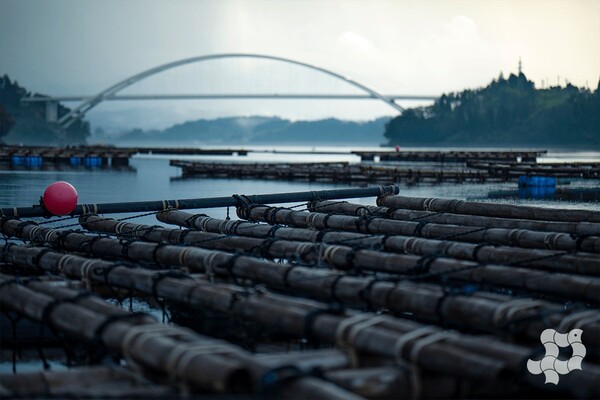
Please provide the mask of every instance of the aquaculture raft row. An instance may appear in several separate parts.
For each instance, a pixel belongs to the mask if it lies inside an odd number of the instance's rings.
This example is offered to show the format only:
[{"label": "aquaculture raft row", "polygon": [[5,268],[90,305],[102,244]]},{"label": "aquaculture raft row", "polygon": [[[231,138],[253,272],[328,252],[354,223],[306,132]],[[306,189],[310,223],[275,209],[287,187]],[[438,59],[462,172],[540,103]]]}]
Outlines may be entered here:
[{"label": "aquaculture raft row", "polygon": [[[376,398],[597,396],[600,386],[600,284],[598,260],[600,253],[600,212],[580,210],[562,210],[386,195],[379,196],[375,207],[334,200],[322,200],[316,193],[309,202],[286,208],[257,203],[247,196],[234,196],[238,220],[220,219],[167,207],[154,213],[162,225],[146,225],[89,213],[80,216],[78,226],[58,228],[27,220],[2,217],[0,231],[11,239],[1,244],[0,305],[12,340],[2,340],[2,355],[16,348],[15,358],[24,354],[19,316],[45,327],[44,336],[63,346],[73,369],[33,374],[21,373],[0,375],[0,396],[68,395],[84,397],[178,396],[209,393],[298,398],[349,399]],[[559,385],[544,384],[544,375],[533,375],[526,369],[527,359],[540,360],[545,356],[539,334],[548,327],[562,333],[580,328],[587,353],[581,367],[561,376]],[[174,324],[160,322],[134,308],[144,301],[161,307]],[[94,294],[111,299],[134,299],[132,312]]]},{"label": "aquaculture raft row", "polygon": [[520,176],[537,175],[543,176],[600,179],[600,168],[596,165],[569,166],[533,164],[512,166],[491,164],[470,164],[466,167],[460,165],[440,167],[410,166],[412,167],[377,164],[354,164],[346,162],[296,163],[199,162],[193,161],[171,160],[170,165],[182,168],[182,177],[239,178],[247,178],[316,181],[320,182],[401,183],[440,182],[493,182],[516,181]]}]

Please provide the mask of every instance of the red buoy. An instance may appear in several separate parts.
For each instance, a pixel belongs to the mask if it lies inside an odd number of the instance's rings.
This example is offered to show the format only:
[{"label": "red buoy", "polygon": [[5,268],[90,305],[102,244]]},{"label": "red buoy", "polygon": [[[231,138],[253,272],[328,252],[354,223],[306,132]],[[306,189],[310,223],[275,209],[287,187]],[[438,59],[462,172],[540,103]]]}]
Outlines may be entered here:
[{"label": "red buoy", "polygon": [[69,183],[62,181],[51,183],[45,190],[43,196],[43,205],[51,214],[59,216],[71,213],[76,207],[78,199],[78,195],[76,189]]}]

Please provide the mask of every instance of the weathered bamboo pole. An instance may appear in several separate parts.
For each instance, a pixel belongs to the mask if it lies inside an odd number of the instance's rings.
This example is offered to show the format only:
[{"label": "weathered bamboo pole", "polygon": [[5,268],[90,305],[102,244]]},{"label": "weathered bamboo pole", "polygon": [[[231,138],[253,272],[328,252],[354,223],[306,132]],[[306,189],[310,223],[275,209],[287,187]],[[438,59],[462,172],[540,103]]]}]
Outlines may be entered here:
[{"label": "weathered bamboo pole", "polygon": [[[205,338],[186,330],[157,324],[148,316],[142,316],[134,320],[119,319],[103,326],[108,317],[79,306],[76,301],[70,302],[53,303],[53,298],[44,294],[37,293],[27,287],[27,283],[22,284],[5,275],[0,275],[0,303],[3,307],[20,313],[37,321],[47,320],[54,328],[66,335],[90,342],[99,339],[111,350],[119,354],[127,354],[137,363],[150,368],[171,375],[175,373],[166,368],[172,360],[173,353],[179,350],[177,346],[181,346],[181,342],[168,338],[167,330],[172,335],[176,334],[189,342],[184,347],[204,346],[221,347],[226,346],[230,353],[240,352],[243,356],[242,350],[214,339]],[[237,359],[216,354],[218,351],[192,358],[184,370],[178,372],[178,378],[212,391],[223,392],[233,389],[249,390],[247,381],[248,371]],[[144,329],[159,331],[158,325],[163,334],[149,336],[142,347],[137,347],[134,339],[143,334]],[[133,337],[130,331],[135,327],[139,330],[139,334]]]},{"label": "weathered bamboo pole", "polygon": [[[113,267],[109,275],[92,264],[107,262],[70,255],[60,255],[40,249],[12,246],[7,253],[20,252],[26,255],[18,257],[22,261],[32,263],[61,265],[62,273],[87,276],[91,279],[105,281],[120,286],[153,293],[167,299],[201,308],[207,308],[251,319],[291,334],[312,334],[316,339],[331,343],[345,343],[356,350],[387,357],[401,356],[425,368],[451,375],[500,384],[504,383],[506,374],[521,376],[529,384],[543,387],[542,381],[537,381],[528,373],[523,374],[521,367],[522,360],[530,355],[528,349],[487,338],[457,334],[445,334],[431,327],[427,328],[429,335],[425,337],[426,344],[411,333],[423,326],[414,322],[369,314],[345,315],[334,314],[316,303],[267,293],[236,295],[240,290],[228,285],[198,285],[191,279],[164,277],[158,285],[152,281],[153,272],[139,268]],[[583,371],[561,382],[561,389],[580,396],[588,396],[600,389],[600,369],[584,363]],[[15,284],[4,284],[0,293],[0,301],[7,302],[7,297],[17,298]],[[30,305],[34,303],[30,294],[28,301],[12,303],[13,308],[20,304]],[[430,340],[433,334],[443,336],[443,341]],[[281,318],[271,318],[276,314]],[[105,336],[110,333],[106,329]]]},{"label": "weathered bamboo pole", "polygon": [[[57,295],[49,287],[40,292],[30,288],[40,288],[40,282],[20,282],[0,274],[0,305],[23,314],[30,318],[40,321],[45,320],[62,333],[86,341],[100,340],[111,350],[125,356],[126,360],[134,366],[139,365],[154,371],[160,371],[173,379],[189,383],[196,387],[220,393],[250,393],[258,388],[258,382],[251,382],[251,376],[262,370],[264,374],[270,372],[270,366],[261,362],[245,351],[229,343],[200,335],[188,329],[154,323],[154,319],[129,313],[123,314],[123,310],[113,306],[94,304],[94,310],[89,308],[90,298],[80,296],[79,292],[71,290],[70,300],[64,300],[65,290]],[[310,397],[360,400],[360,397],[328,384],[322,391],[312,378],[306,377],[294,383],[295,390],[301,389],[305,395],[311,393]],[[69,270],[77,262],[87,278],[98,281],[100,272],[90,270],[97,267],[84,258],[70,255],[60,257],[71,257],[68,262],[57,265]],[[296,399],[295,394],[283,388],[285,393]],[[49,256],[42,251],[40,259]]]},{"label": "weathered bamboo pole", "polygon": [[[71,214],[79,215],[91,212],[98,213],[121,213],[136,212],[159,211],[170,208],[185,209],[210,208],[236,206],[241,202],[240,196],[235,195],[230,197],[205,198],[170,200],[95,204],[79,204]],[[376,187],[340,189],[302,192],[268,194],[243,196],[247,201],[259,203],[279,203],[300,202],[318,199],[332,199],[379,196],[388,193],[398,194],[399,188],[395,186],[374,186]],[[47,216],[46,212],[42,207],[22,207],[0,208],[0,216],[13,217],[38,217]]]},{"label": "weathered bamboo pole", "polygon": [[126,368],[119,366],[88,366],[62,371],[45,371],[14,374],[0,374],[0,398],[150,398],[160,399],[177,397],[177,393],[172,387],[156,384],[146,379],[142,376]]},{"label": "weathered bamboo pole", "polygon": [[495,177],[480,171],[460,170],[397,168],[392,167],[355,164],[345,165],[297,164],[282,165],[266,163],[257,164],[225,163],[210,163],[189,162],[182,164],[178,162],[176,166],[182,167],[182,176],[204,176],[230,178],[251,178],[297,180],[304,180],[326,182],[379,182],[383,183],[400,182],[403,178],[411,182],[432,181],[436,182],[449,181],[461,182],[465,181],[506,180],[505,176]]},{"label": "weathered bamboo pole", "polygon": [[435,212],[445,212],[458,214],[477,215],[491,217],[525,219],[547,221],[576,222],[592,222],[596,223],[600,222],[600,211],[582,210],[558,209],[538,207],[466,201],[435,198],[422,198],[399,196],[381,196],[377,201],[377,205],[392,208],[400,208],[414,210],[421,210]]},{"label": "weathered bamboo pole", "polygon": [[492,243],[530,248],[549,249],[572,251],[582,251],[600,253],[600,237],[595,236],[574,238],[570,235],[565,233],[548,233],[517,229],[489,228],[485,227],[477,228],[464,226],[408,221],[391,220],[382,218],[366,218],[320,213],[312,213],[259,205],[245,205],[237,208],[238,216],[243,219],[253,220],[298,227],[322,230],[331,229],[372,234],[393,234],[478,243]]},{"label": "weathered bamboo pole", "polygon": [[[326,372],[325,376],[327,380],[370,399],[396,399],[423,398],[430,399],[435,398],[446,399],[456,397],[461,389],[455,380],[445,377],[426,375],[421,375],[420,379],[416,380],[410,370],[402,366],[397,367],[377,367],[353,369],[344,369]],[[483,392],[480,396],[486,396]]]},{"label": "weathered bamboo pole", "polygon": [[[437,256],[442,255],[449,257],[486,263],[518,266],[528,268],[543,269],[555,272],[573,273],[597,276],[600,271],[596,254],[582,252],[570,253],[562,253],[550,250],[528,249],[490,244],[477,244],[410,237],[397,235],[366,235],[358,233],[285,227],[278,225],[274,226],[239,220],[227,220],[212,218],[205,215],[195,215],[177,210],[167,210],[156,215],[159,221],[195,230],[232,235],[332,244],[342,244],[399,253]],[[139,234],[147,235],[149,230],[141,227]]]},{"label": "weathered bamboo pole", "polygon": [[[255,320],[267,326],[297,335],[301,332],[310,332],[316,339],[331,343],[343,341],[356,350],[387,357],[401,355],[421,366],[441,373],[501,384],[506,373],[522,375],[521,361],[530,351],[525,348],[504,343],[490,338],[456,334],[444,335],[443,342],[429,341],[420,345],[420,340],[406,337],[408,333],[424,327],[411,321],[367,314],[342,316],[334,314],[316,303],[263,293],[254,295],[234,296],[240,291],[227,285],[195,285],[193,280],[170,277],[165,277],[156,288],[156,294],[167,299],[182,303],[188,302],[193,307],[208,308]],[[559,389],[585,397],[598,390],[600,371],[592,365],[584,364],[583,373],[567,379]],[[115,267],[107,277],[110,283],[123,287],[140,289],[151,285],[147,276],[151,271],[121,267]],[[65,260],[61,263],[64,274],[82,274],[104,280],[107,274],[90,264],[91,260],[71,255],[58,255]],[[29,255],[25,260],[35,258],[46,265],[55,255],[50,251],[34,257],[35,252],[44,249],[22,248]],[[540,380],[534,379],[532,375],[525,373],[523,379],[529,384],[547,389]],[[431,335],[442,333],[430,327]],[[107,262],[92,260],[94,264]],[[315,314],[313,319],[306,316]],[[273,314],[281,317],[274,319]],[[237,300],[232,303],[233,296]],[[9,254],[15,251],[11,248]],[[87,268],[82,264],[87,262]]]},{"label": "weathered bamboo pole", "polygon": [[583,222],[562,222],[501,218],[425,211],[418,211],[394,208],[361,205],[338,201],[312,201],[308,207],[310,211],[329,213],[333,212],[345,215],[358,216],[368,216],[398,220],[424,221],[442,224],[446,224],[513,229],[521,229],[550,232],[563,232],[578,235],[589,235],[600,236],[600,223]]},{"label": "weathered bamboo pole", "polygon": [[[542,312],[554,314],[551,318],[557,325],[561,320],[557,307],[549,303],[533,302],[527,308],[522,301],[513,302],[510,297],[475,300],[473,295],[447,297],[446,293],[440,286],[427,284],[415,285],[407,282],[395,286],[378,278],[364,279],[341,275],[335,272],[296,266],[283,267],[275,263],[248,257],[185,247],[168,246],[164,245],[158,249],[149,243],[129,243],[127,248],[123,242],[113,239],[99,237],[89,249],[82,243],[90,240],[86,235],[72,233],[60,240],[64,249],[84,249],[98,255],[121,256],[126,254],[133,259],[147,261],[154,260],[166,265],[180,265],[202,271],[248,279],[274,286],[292,289],[298,292],[341,301],[351,304],[365,304],[378,307],[385,307],[397,312],[411,312],[426,320],[459,321],[455,326],[464,326],[486,331],[509,328],[524,331],[532,338],[537,338],[540,325],[535,316]],[[108,220],[91,215],[82,217],[82,223],[87,227],[107,232],[131,233],[145,239],[166,243],[213,243],[213,240],[206,241],[203,233],[168,229]],[[588,282],[575,291],[577,297],[582,294],[597,298],[594,288]],[[52,243],[52,230],[46,229],[35,233]],[[9,234],[18,230],[15,221],[7,221],[5,225]],[[565,283],[571,280],[563,275],[556,283],[560,291],[564,290]],[[543,285],[551,284],[555,277],[534,279]],[[454,273],[468,281],[472,270]],[[28,225],[22,228],[23,235],[33,232],[36,226]],[[492,271],[489,275],[497,278],[507,273],[495,273],[492,266],[484,266]],[[480,312],[476,314],[471,312],[474,301],[479,303]],[[526,324],[513,324],[517,319],[526,319]],[[504,276],[504,282],[514,282],[515,278]],[[572,300],[573,294],[564,291],[564,296]],[[203,239],[197,240],[193,235],[201,235]],[[102,245],[104,250],[94,251]],[[29,238],[36,239],[32,233]],[[600,330],[600,326],[591,329]]]},{"label": "weathered bamboo pole", "polygon": [[[490,284],[538,291],[556,296],[599,303],[600,279],[593,277],[556,274],[524,268],[482,264],[442,257],[424,259],[414,255],[390,253],[368,250],[355,250],[351,247],[338,245],[332,246],[282,240],[273,241],[269,239],[242,247],[228,245],[223,238],[204,232],[187,232],[175,229],[160,228],[115,221],[91,215],[82,216],[82,225],[88,230],[110,233],[121,234],[159,242],[192,244],[212,248],[216,242],[220,242],[219,248],[227,247],[231,251],[260,248],[264,256],[292,258],[296,257],[307,260],[322,260],[329,265],[344,269],[361,269],[394,274],[398,273],[443,275],[448,279]],[[167,259],[174,265],[193,265],[180,262],[183,256],[188,260],[193,260],[193,250],[175,247],[163,249],[179,256]],[[115,240],[103,254],[118,256],[123,254],[125,244],[119,244]],[[69,236],[76,240],[67,249],[72,250],[80,246],[79,242],[86,239],[76,234],[68,234],[60,243],[69,243]],[[20,226],[8,220],[0,230],[10,235],[15,234]],[[48,230],[42,229],[29,239],[49,236]],[[134,247],[145,246],[134,242],[125,248],[127,253],[134,254]],[[99,239],[93,245],[98,248],[102,243],[107,244],[110,239]],[[145,255],[146,262],[149,255],[157,256],[158,250]],[[29,227],[24,227],[21,231],[26,232]],[[136,236],[140,229],[143,235]]]}]

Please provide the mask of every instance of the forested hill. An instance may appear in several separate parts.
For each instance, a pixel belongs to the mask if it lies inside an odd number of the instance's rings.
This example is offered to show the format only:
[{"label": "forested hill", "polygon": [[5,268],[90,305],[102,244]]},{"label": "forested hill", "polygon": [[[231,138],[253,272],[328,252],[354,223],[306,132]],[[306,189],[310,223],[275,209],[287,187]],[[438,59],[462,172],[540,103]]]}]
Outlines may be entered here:
[{"label": "forested hill", "polygon": [[181,123],[163,130],[145,131],[138,129],[119,135],[108,135],[102,132],[95,132],[89,141],[99,143],[116,143],[124,145],[135,145],[169,143],[184,144],[195,143],[199,145],[302,145],[306,146],[319,145],[359,145],[379,146],[383,141],[383,132],[385,124],[389,121],[389,117],[379,118],[374,120],[361,122],[340,120],[332,118],[313,121],[292,121],[276,117],[250,116],[242,117],[227,117],[209,120],[203,119]]},{"label": "forested hill", "polygon": [[432,106],[409,109],[386,124],[384,136],[389,140],[389,145],[432,146],[436,145],[451,146],[518,146],[583,148],[600,151],[600,92],[598,88],[593,92],[586,89],[581,89],[569,84],[565,87],[553,87],[546,89],[536,89],[523,73],[505,79],[501,76],[485,88],[443,95]]},{"label": "forested hill", "polygon": [[[32,94],[22,87],[16,81],[12,81],[5,74],[0,80],[0,143],[13,144],[40,145],[63,145],[84,144],[89,133],[89,126],[87,122],[76,122],[67,129],[59,129],[56,123],[46,123],[46,107],[44,102],[28,103],[21,103],[21,98],[28,96],[42,96],[38,94]],[[68,113],[69,109],[59,104],[58,113],[59,117]]]}]

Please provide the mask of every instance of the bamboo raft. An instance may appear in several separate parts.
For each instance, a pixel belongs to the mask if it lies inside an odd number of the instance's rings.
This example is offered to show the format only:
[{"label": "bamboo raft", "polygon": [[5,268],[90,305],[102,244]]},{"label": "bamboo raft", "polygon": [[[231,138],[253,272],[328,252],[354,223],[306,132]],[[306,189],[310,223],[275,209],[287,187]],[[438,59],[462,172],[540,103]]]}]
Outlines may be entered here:
[{"label": "bamboo raft", "polygon": [[129,158],[137,152],[132,149],[125,149],[103,146],[79,146],[57,147],[29,146],[0,146],[0,164],[5,164],[13,166],[23,165],[39,167],[46,164],[57,165],[63,165],[110,166],[120,167],[129,165]]},{"label": "bamboo raft", "polygon": [[382,161],[423,161],[446,162],[458,162],[477,161],[481,162],[485,161],[494,162],[507,162],[514,161],[525,162],[536,161],[537,158],[546,154],[547,150],[535,151],[403,151],[394,152],[388,151],[353,151],[352,153],[361,157],[363,161],[372,160],[377,157]]},{"label": "bamboo raft", "polygon": [[[329,399],[555,397],[595,398],[600,392],[600,211],[566,210],[398,196],[397,186],[299,193],[126,203],[81,205],[73,212],[79,223],[31,219],[45,214],[39,207],[0,209],[0,230],[7,239],[0,243],[0,320],[10,339],[2,338],[0,356],[16,372],[0,374],[0,397],[150,398],[219,396]],[[549,328],[564,333],[580,328],[587,353],[581,367],[561,376],[559,385],[545,384],[544,376],[527,372],[527,359],[542,360],[541,332]],[[67,363],[69,370],[20,371],[20,361],[32,357],[37,347],[41,364]],[[182,210],[200,208],[235,207],[238,219],[221,219]],[[114,220],[109,212],[149,212],[155,215],[160,226],[132,222],[138,214]],[[342,199],[377,195],[377,206],[350,203]],[[301,203],[287,207],[268,204]]]},{"label": "bamboo raft", "polygon": [[425,182],[471,182],[504,181],[504,177],[499,178],[489,177],[484,171],[471,171],[462,169],[450,170],[427,168],[402,168],[387,166],[380,166],[369,164],[352,164],[344,162],[318,163],[247,163],[205,162],[171,160],[170,165],[182,168],[182,177],[240,178],[245,179],[264,179],[295,180],[338,183],[376,183],[385,184],[406,182],[410,183]]},{"label": "bamboo raft", "polygon": [[446,182],[460,183],[465,182],[496,182],[515,181],[522,175],[536,175],[558,177],[567,177],[593,179],[600,179],[600,169],[596,166],[559,166],[538,167],[530,165],[524,166],[496,166],[496,164],[470,164],[474,166],[467,168],[461,166],[443,167],[426,167],[422,166],[400,167],[390,165],[368,164],[353,164],[345,162],[297,163],[249,163],[227,162],[207,162],[171,160],[169,165],[181,168],[183,177],[237,178],[246,179],[264,179],[295,180],[340,183],[404,183],[413,184],[423,182],[435,183]]},{"label": "bamboo raft", "polygon": [[578,177],[592,179],[600,179],[600,163],[595,162],[589,163],[555,163],[533,164],[520,164],[514,163],[510,164],[498,163],[490,163],[468,162],[465,164],[470,168],[487,171],[487,173],[493,176],[514,176],[529,175],[559,177]]}]

